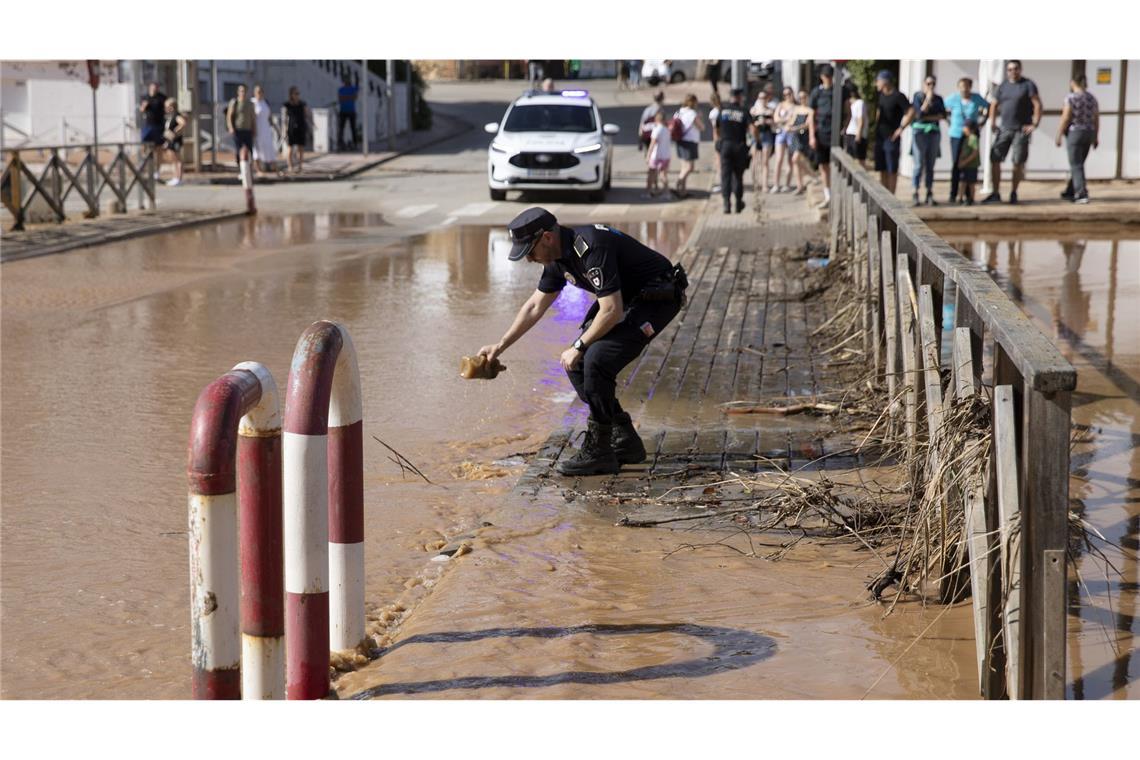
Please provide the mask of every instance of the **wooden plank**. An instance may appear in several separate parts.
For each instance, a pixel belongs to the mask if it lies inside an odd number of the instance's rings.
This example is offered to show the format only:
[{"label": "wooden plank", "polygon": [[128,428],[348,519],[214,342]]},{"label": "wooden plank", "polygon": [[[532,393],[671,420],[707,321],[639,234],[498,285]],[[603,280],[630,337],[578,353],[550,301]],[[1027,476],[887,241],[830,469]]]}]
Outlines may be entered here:
[{"label": "wooden plank", "polygon": [[970,327],[954,327],[954,338],[953,369],[951,385],[952,394],[947,394],[947,398],[964,399],[971,397],[975,393],[974,352],[970,345]]},{"label": "wooden plank", "polygon": [[897,300],[900,323],[900,346],[903,368],[902,382],[905,389],[904,400],[904,420],[908,457],[912,456],[917,442],[917,387],[920,379],[917,371],[915,350],[916,342],[915,310],[910,276],[905,254],[899,254],[897,276]]},{"label": "wooden plank", "polygon": [[886,375],[888,392],[892,409],[895,408],[897,389],[899,384],[898,369],[899,318],[897,312],[896,282],[894,270],[894,256],[891,243],[890,232],[885,231],[881,233],[882,280],[883,286],[882,298],[884,307],[886,354]]},{"label": "wooden plank", "polygon": [[970,332],[970,344],[972,363],[974,373],[975,387],[981,387],[983,378],[983,350],[985,331],[985,326],[984,322],[967,298],[965,297],[961,288],[956,288],[955,295],[955,326],[968,328]]},{"label": "wooden plank", "polygon": [[732,391],[735,385],[735,377],[741,358],[741,349],[752,282],[753,270],[757,255],[751,252],[742,252],[740,256],[735,281],[732,288],[722,327],[722,332],[717,341],[715,357],[704,388],[704,394],[718,401],[732,400]]},{"label": "wooden plank", "polygon": [[716,359],[718,350],[722,347],[729,313],[729,303],[735,290],[741,254],[739,250],[721,249],[726,253],[720,277],[715,286],[705,317],[697,333],[683,376],[677,398],[698,401],[708,386]]},{"label": "wooden plank", "polygon": [[747,305],[747,310],[740,339],[740,358],[736,369],[732,395],[733,400],[749,399],[759,392],[764,366],[764,332],[768,309],[768,282],[771,251],[757,252],[752,277]]},{"label": "wooden plank", "polygon": [[922,366],[924,378],[924,393],[926,400],[926,413],[929,438],[932,444],[937,441],[942,422],[943,414],[942,393],[939,362],[940,356],[935,329],[931,285],[922,285],[919,290],[919,305]]},{"label": "wooden plank", "polygon": [[1021,568],[1020,508],[1016,443],[1017,433],[1014,411],[1014,388],[1010,385],[999,385],[994,388],[993,408],[994,452],[1000,547],[1000,563],[1004,603],[1003,616],[1003,641],[1006,658],[1006,688],[1009,698],[1016,700],[1022,698],[1025,675],[1022,668],[1022,637],[1021,614],[1022,603]]},{"label": "wooden plank", "polygon": [[[1046,631],[1064,630],[1066,615],[1066,584],[1048,585],[1048,574],[1055,571],[1065,575],[1064,551],[1067,545],[1067,523],[1069,496],[1070,395],[1067,391],[1048,394],[1028,389],[1024,399],[1022,465],[1024,469],[1024,504],[1022,512],[1023,553],[1028,561],[1028,572],[1031,580],[1028,600],[1032,606],[1022,617],[1033,627],[1032,698],[1058,699],[1064,697],[1065,649],[1064,636],[1046,639]],[[1050,551],[1060,551],[1061,565],[1059,569],[1050,568],[1046,553]]]},{"label": "wooden plank", "polygon": [[880,238],[878,216],[871,214],[868,219],[866,239],[868,254],[870,274],[870,294],[872,313],[871,336],[873,351],[874,368],[876,379],[882,375],[882,322],[881,296],[882,288]]},{"label": "wooden plank", "polygon": [[839,252],[839,217],[842,213],[842,208],[845,200],[839,188],[847,182],[846,175],[841,170],[831,173],[831,206],[828,210],[828,219],[831,229],[831,235],[829,239],[828,248],[829,254],[833,260]]},{"label": "wooden plank", "polygon": [[[1043,699],[1064,700],[1065,693],[1066,610],[1064,606],[1067,586],[1066,549],[1046,549],[1043,553],[1043,593],[1047,612],[1043,628],[1043,647],[1045,652],[1043,674],[1045,681]],[[1055,608],[1060,605],[1060,615]]]},{"label": "wooden plank", "polygon": [[860,314],[861,342],[864,358],[871,355],[870,317],[870,281],[866,240],[866,226],[867,216],[866,205],[861,196],[857,196],[855,206],[854,234],[855,238],[855,260],[857,271],[858,294],[862,304]]}]

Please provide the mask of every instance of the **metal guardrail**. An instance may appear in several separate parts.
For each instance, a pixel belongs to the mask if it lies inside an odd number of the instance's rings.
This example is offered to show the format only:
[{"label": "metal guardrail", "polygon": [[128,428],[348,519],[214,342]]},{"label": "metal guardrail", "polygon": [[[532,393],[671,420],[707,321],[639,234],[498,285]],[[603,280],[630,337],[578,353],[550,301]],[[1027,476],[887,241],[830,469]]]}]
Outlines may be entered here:
[{"label": "metal guardrail", "polygon": [[[979,687],[983,697],[1064,699],[1066,678],[1066,570],[1071,392],[1076,386],[1076,371],[1057,348],[979,267],[952,248],[845,153],[832,152],[831,255],[854,255],[864,299],[863,323],[868,346],[893,398],[903,399],[904,424],[911,447],[921,440],[936,441],[944,404],[940,362],[942,341],[949,339],[955,351],[946,396],[968,395],[983,387],[983,356],[992,357],[993,452],[987,472],[975,490],[980,509],[966,516],[965,532],[978,641]],[[948,289],[954,293],[955,333],[942,336],[943,305]],[[971,483],[962,483],[963,500],[971,505]]]},{"label": "metal guardrail", "polygon": [[[141,201],[149,201],[149,208],[155,208],[155,189],[156,157],[153,145],[146,143],[118,143],[110,145],[89,145],[49,146],[26,150],[5,150],[4,168],[0,180],[0,198],[16,220],[12,230],[23,230],[33,203],[39,198],[47,205],[57,222],[66,221],[65,202],[74,191],[86,204],[85,216],[92,219],[100,214],[99,199],[105,189],[115,196],[118,210],[126,211],[128,195],[138,186]],[[23,156],[30,153],[48,154],[46,164],[37,176]],[[61,152],[80,153],[83,157],[77,166],[60,157]],[[113,159],[105,166],[98,161],[99,152],[107,149],[113,151]],[[130,147],[141,159],[136,167],[128,152]]]}]

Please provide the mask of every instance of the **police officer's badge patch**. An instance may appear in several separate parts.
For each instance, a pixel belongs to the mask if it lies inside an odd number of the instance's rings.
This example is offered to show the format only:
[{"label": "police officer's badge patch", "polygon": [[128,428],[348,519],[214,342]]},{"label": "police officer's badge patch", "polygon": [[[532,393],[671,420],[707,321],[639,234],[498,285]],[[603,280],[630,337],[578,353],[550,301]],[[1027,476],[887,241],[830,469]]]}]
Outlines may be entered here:
[{"label": "police officer's badge patch", "polygon": [[603,277],[603,273],[600,267],[594,267],[587,271],[587,278],[594,287],[596,289],[600,290],[603,286],[604,279]]}]

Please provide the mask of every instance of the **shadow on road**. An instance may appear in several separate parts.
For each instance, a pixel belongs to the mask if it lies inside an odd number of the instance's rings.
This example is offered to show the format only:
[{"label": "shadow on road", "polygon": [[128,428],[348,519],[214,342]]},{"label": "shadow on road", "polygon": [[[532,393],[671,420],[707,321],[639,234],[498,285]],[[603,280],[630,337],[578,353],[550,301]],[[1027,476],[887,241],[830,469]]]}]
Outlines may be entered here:
[{"label": "shadow on road", "polygon": [[495,638],[529,638],[552,639],[578,635],[611,636],[626,636],[667,633],[696,637],[713,645],[714,651],[705,656],[676,663],[648,666],[613,672],[571,671],[540,676],[503,675],[473,676],[439,680],[383,684],[352,695],[351,699],[369,699],[392,694],[430,693],[458,689],[478,689],[502,686],[520,688],[538,688],[568,683],[599,685],[666,678],[695,678],[747,667],[770,658],[776,651],[775,641],[769,637],[749,631],[722,627],[691,624],[666,623],[660,624],[586,625],[569,627],[521,628],[497,628],[466,632],[441,632],[413,636],[379,652],[376,657],[381,658],[400,648],[419,644],[471,642]]}]

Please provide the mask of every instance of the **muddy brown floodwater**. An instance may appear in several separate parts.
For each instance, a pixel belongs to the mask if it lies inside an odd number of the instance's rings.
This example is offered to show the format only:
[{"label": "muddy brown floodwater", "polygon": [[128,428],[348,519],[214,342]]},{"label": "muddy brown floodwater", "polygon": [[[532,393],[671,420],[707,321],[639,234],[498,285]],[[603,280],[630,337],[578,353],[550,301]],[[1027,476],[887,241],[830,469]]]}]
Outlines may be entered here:
[{"label": "muddy brown floodwater", "polygon": [[1094,540],[1095,552],[1076,546],[1076,572],[1069,572],[1068,699],[1137,699],[1140,695],[1140,625],[1137,621],[1140,539],[1140,317],[1140,232],[1131,229],[1090,232],[1052,224],[1032,231],[988,229],[983,235],[943,231],[953,246],[985,267],[1057,345],[1078,370],[1077,390],[1071,395],[1075,442],[1071,454],[1070,496],[1073,509],[1105,540]]},{"label": "muddy brown floodwater", "polygon": [[[877,571],[871,558],[848,547],[807,546],[775,564],[727,551],[674,551],[700,534],[613,528],[613,515],[583,502],[532,503],[511,495],[522,466],[518,453],[534,451],[563,418],[574,395],[557,361],[589,301],[569,288],[548,318],[503,357],[509,369],[492,382],[459,379],[459,358],[498,338],[537,280],[535,268],[506,261],[502,230],[458,226],[392,245],[377,215],[313,214],[240,221],[5,265],[2,270],[3,507],[0,597],[3,631],[0,689],[4,698],[188,698],[191,683],[185,461],[190,413],[200,388],[241,360],[266,363],[283,388],[293,347],[303,328],[319,318],[339,319],[354,335],[364,387],[367,608],[372,628],[391,630],[394,645],[382,659],[336,682],[343,696],[535,697],[834,697],[891,697],[970,698],[976,694],[969,603],[946,610],[904,604],[888,619],[867,598],[862,584]],[[1136,412],[1106,398],[1104,411],[1088,419],[1098,441],[1075,488],[1089,519],[1119,539],[1136,541],[1135,462]],[[1083,577],[1077,651],[1070,658],[1074,696],[1134,695],[1129,663],[1104,654],[1134,620],[1119,579],[1100,582],[1090,573]],[[624,228],[670,256],[689,235],[685,223],[634,223]],[[433,482],[403,477],[373,434],[400,451]],[[1136,367],[1136,324],[1118,324],[1110,330],[1120,360],[1127,344]],[[433,561],[440,547],[467,542],[473,551],[451,562]],[[1135,592],[1135,562],[1125,567]]]}]

